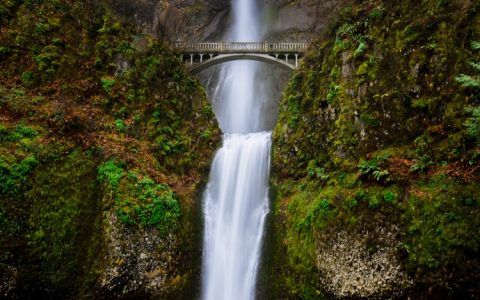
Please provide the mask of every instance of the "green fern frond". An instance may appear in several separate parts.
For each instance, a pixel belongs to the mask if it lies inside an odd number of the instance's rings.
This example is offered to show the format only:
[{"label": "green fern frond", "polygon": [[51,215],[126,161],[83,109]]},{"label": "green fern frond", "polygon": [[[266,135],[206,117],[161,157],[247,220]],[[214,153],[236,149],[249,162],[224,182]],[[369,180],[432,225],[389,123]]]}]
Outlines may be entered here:
[{"label": "green fern frond", "polygon": [[477,63],[473,61],[472,61],[468,63],[473,69],[476,69],[474,70],[480,73],[480,63]]},{"label": "green fern frond", "polygon": [[478,107],[469,107],[465,108],[465,112],[469,114],[470,116],[471,117],[467,118],[464,124],[466,127],[466,131],[468,135],[474,138],[476,138],[478,144],[479,142],[480,144],[480,106],[476,106]]},{"label": "green fern frond", "polygon": [[480,50],[480,42],[477,41],[473,41],[471,44],[472,49],[476,50]]},{"label": "green fern frond", "polygon": [[472,62],[468,63],[478,72],[480,72],[480,63]]},{"label": "green fern frond", "polygon": [[468,75],[464,74],[461,74],[455,78],[458,83],[460,83],[463,88],[471,88],[480,89],[480,80]]}]

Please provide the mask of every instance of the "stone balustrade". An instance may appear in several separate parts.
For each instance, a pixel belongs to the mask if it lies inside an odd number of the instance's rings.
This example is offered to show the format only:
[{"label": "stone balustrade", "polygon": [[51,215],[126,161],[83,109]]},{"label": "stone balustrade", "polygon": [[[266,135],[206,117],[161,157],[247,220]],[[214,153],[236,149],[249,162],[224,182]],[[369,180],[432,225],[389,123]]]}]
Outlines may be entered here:
[{"label": "stone balustrade", "polygon": [[291,43],[283,42],[279,43],[263,42],[204,42],[200,43],[180,42],[174,42],[173,47],[183,52],[194,53],[225,53],[223,54],[232,53],[260,53],[264,54],[279,53],[304,53],[308,47],[309,43]]},{"label": "stone balustrade", "polygon": [[299,61],[308,47],[309,43],[293,43],[283,42],[279,43],[265,42],[203,42],[199,43],[185,42],[174,42],[170,45],[181,53],[180,57],[185,62],[190,65],[190,69],[194,73],[216,64],[234,60],[245,59],[255,60],[269,63],[273,63],[291,69],[297,69]]}]

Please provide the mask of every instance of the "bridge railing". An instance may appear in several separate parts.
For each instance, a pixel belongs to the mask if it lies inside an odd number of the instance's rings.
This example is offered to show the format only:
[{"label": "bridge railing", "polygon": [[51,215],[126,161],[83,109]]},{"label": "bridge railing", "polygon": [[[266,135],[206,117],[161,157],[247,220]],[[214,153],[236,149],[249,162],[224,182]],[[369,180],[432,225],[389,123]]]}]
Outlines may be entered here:
[{"label": "bridge railing", "polygon": [[282,43],[260,42],[219,42],[215,43],[211,42],[198,43],[180,42],[174,42],[173,46],[180,51],[192,53],[206,53],[210,52],[217,53],[301,53],[305,52],[308,47],[309,43]]}]

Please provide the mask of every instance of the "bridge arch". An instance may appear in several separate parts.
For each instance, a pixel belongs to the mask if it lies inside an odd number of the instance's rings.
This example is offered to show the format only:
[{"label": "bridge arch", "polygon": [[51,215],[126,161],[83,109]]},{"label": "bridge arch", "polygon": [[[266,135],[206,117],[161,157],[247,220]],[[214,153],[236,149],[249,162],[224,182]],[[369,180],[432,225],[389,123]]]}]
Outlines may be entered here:
[{"label": "bridge arch", "polygon": [[281,67],[286,70],[290,71],[295,70],[295,66],[285,61],[269,55],[268,54],[250,53],[236,53],[232,54],[224,54],[213,57],[210,59],[206,60],[199,64],[193,65],[190,70],[192,74],[197,74],[200,72],[216,65],[230,61],[243,60],[249,60],[256,61],[273,64]]},{"label": "bridge arch", "polygon": [[295,70],[298,66],[298,62],[303,56],[308,47],[308,43],[292,43],[288,42],[282,43],[273,43],[265,41],[263,42],[202,42],[198,43],[180,42],[171,42],[172,46],[181,53],[181,60],[190,65],[189,70],[195,74],[215,65],[229,61],[240,60],[251,60],[274,64],[288,70]]}]

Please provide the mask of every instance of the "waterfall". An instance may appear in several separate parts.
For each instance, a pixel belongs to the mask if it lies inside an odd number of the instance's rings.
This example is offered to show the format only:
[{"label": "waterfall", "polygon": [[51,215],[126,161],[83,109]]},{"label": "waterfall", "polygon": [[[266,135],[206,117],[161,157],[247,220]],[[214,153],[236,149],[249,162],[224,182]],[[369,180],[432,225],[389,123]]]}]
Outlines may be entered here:
[{"label": "waterfall", "polygon": [[[268,186],[271,144],[271,122],[266,121],[269,107],[264,86],[256,80],[260,67],[259,63],[248,61],[237,61],[225,64],[220,73],[220,80],[213,98],[214,109],[224,134],[222,148],[216,153],[211,169],[209,181],[204,197],[205,229],[203,259],[203,277],[202,300],[246,300],[255,298],[255,287],[265,219],[268,212]],[[229,36],[232,41],[258,41],[260,37],[256,3],[252,0],[232,0],[233,16],[233,24]]]}]

